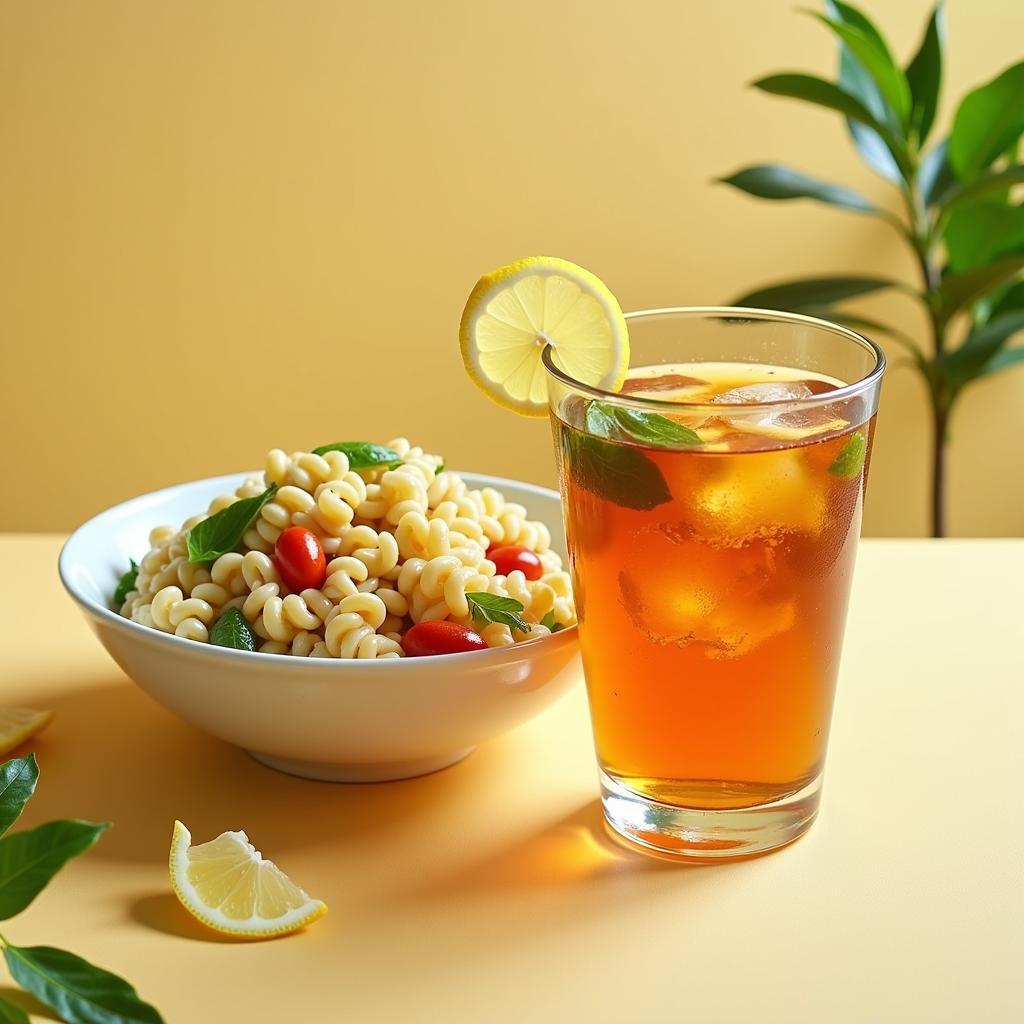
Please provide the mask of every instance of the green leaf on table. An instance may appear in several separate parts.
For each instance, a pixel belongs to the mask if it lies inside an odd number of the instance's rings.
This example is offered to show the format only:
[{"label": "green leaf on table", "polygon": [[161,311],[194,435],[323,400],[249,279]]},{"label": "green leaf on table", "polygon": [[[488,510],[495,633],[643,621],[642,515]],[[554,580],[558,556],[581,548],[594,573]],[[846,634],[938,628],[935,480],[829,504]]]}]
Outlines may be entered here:
[{"label": "green leaf on table", "polygon": [[27,757],[11,759],[0,766],[0,837],[4,834],[15,822],[34,793],[39,773],[35,755],[30,753]]},{"label": "green leaf on table", "polygon": [[645,511],[650,510],[670,500],[671,494],[665,479],[657,465],[635,446],[612,442],[564,426],[561,430],[562,460],[575,486],[621,507]]},{"label": "green leaf on table", "polygon": [[194,563],[212,562],[224,554],[233,551],[240,543],[244,535],[267,502],[271,500],[278,490],[278,484],[272,483],[262,494],[237,501],[194,526],[188,531],[187,540],[189,562]]},{"label": "green leaf on table", "polygon": [[851,435],[829,467],[829,472],[833,475],[845,479],[851,479],[859,475],[864,465],[867,451],[867,439],[864,431],[857,431]]},{"label": "green leaf on table", "polygon": [[118,609],[123,605],[129,592],[135,588],[138,572],[138,564],[132,559],[130,559],[130,567],[120,578],[113,597],[113,605]]},{"label": "green leaf on table", "polygon": [[0,997],[0,1024],[31,1024],[30,1019],[25,1011],[20,1007]]},{"label": "green leaf on table", "polygon": [[921,145],[926,139],[933,124],[938,105],[942,79],[943,52],[945,41],[945,17],[944,6],[941,0],[934,9],[927,26],[920,47],[906,69],[906,77],[911,91],[912,105],[910,124]]},{"label": "green leaf on table", "polygon": [[338,451],[344,453],[348,459],[350,470],[384,468],[392,469],[402,464],[402,457],[395,451],[384,446],[367,442],[357,441],[353,442],[338,442],[314,448],[313,453],[321,456],[332,451]]},{"label": "green leaf on table", "polygon": [[938,295],[940,322],[945,323],[958,311],[969,306],[988,292],[1013,279],[1024,267],[1024,252],[1017,252],[986,266],[966,271],[960,274],[951,274],[944,276]]},{"label": "green leaf on table", "polygon": [[214,645],[238,650],[242,650],[251,652],[255,650],[255,639],[249,623],[238,608],[231,607],[221,615],[210,631],[209,642]]},{"label": "green leaf on table", "polygon": [[1024,248],[1024,206],[1014,206],[992,199],[983,198],[959,204],[951,210],[943,234],[951,269],[958,273],[977,267],[986,266],[998,257],[1008,255],[1019,248]]},{"label": "green leaf on table", "polygon": [[986,172],[966,183],[953,182],[938,199],[939,203],[948,208],[967,200],[973,200],[995,192],[1005,191],[1014,185],[1024,182],[1024,164],[1012,164],[1000,170]]},{"label": "green leaf on table", "polygon": [[109,826],[78,820],[56,820],[39,826],[34,829],[8,834],[0,839],[0,920],[5,920],[19,913],[27,907],[68,860],[83,853],[92,846]]},{"label": "green leaf on table", "polygon": [[589,433],[597,437],[616,439],[633,440],[649,446],[669,448],[690,447],[702,444],[700,436],[692,429],[661,415],[598,401],[590,401],[585,416],[585,426]]},{"label": "green leaf on table", "polygon": [[889,121],[893,127],[905,127],[909,122],[911,110],[911,93],[905,74],[895,61],[884,39],[872,25],[870,29],[839,18],[832,18],[810,10],[812,16],[819,20],[833,31],[870,77],[884,102],[886,110],[883,119]]},{"label": "green leaf on table", "polygon": [[942,201],[944,195],[957,186],[958,182],[948,157],[948,139],[943,139],[924,155],[919,166],[918,177],[919,189],[926,206],[931,206]]},{"label": "green leaf on table", "polygon": [[472,618],[477,624],[482,626],[492,623],[499,623],[507,625],[518,632],[527,633],[531,627],[520,617],[525,608],[522,603],[512,598],[483,592],[469,592],[465,595],[469,605]]},{"label": "green leaf on table", "polygon": [[961,386],[987,369],[990,362],[1012,336],[1024,329],[1024,310],[1002,315],[973,330],[959,347],[945,354],[941,360],[941,366],[946,376],[952,380],[956,386]]},{"label": "green leaf on table", "polygon": [[781,200],[809,198],[834,206],[865,213],[878,213],[877,208],[868,199],[851,189],[815,179],[797,170],[781,165],[754,165],[740,170],[728,177],[719,180],[751,195],[766,199]]},{"label": "green leaf on table", "polygon": [[[887,144],[877,132],[860,121],[847,117],[846,125],[855,145],[865,162],[887,180],[898,184],[909,171],[904,157],[902,170]],[[887,106],[878,87],[868,72],[846,45],[840,43],[839,84],[862,103],[877,120],[884,123],[888,115]],[[833,18],[841,20],[860,30],[884,46],[882,35],[867,16],[850,5],[833,0],[826,0],[825,8]]]},{"label": "green leaf on table", "polygon": [[898,282],[888,279],[861,276],[810,278],[784,282],[749,292],[732,301],[730,305],[785,310],[799,312],[810,306],[819,307],[885,288],[905,287]]},{"label": "green leaf on table", "polygon": [[961,102],[955,114],[950,139],[950,158],[959,178],[969,180],[988,167],[1014,144],[1024,131],[1024,61],[1008,68],[991,81],[967,94]]},{"label": "green leaf on table", "polygon": [[22,947],[7,944],[4,949],[4,956],[11,975],[20,985],[53,1010],[68,1024],[163,1024],[163,1019],[153,1006],[143,1001],[131,985],[119,977],[69,952],[46,946]]}]

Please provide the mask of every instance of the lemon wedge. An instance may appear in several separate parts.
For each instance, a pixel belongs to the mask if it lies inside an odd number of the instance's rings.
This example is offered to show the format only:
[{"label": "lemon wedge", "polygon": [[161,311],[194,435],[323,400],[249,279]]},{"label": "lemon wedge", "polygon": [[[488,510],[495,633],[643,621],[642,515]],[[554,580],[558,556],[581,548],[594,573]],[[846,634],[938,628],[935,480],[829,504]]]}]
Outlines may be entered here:
[{"label": "lemon wedge", "polygon": [[170,849],[169,864],[172,887],[182,905],[199,921],[220,933],[252,939],[280,936],[299,930],[324,915],[328,908],[322,901],[313,899],[291,881],[278,867],[255,850],[243,831],[228,831],[209,842],[193,846],[190,831],[176,820]]},{"label": "lemon wedge", "polygon": [[13,750],[49,723],[53,716],[53,711],[42,711],[26,708],[0,707],[0,755]]},{"label": "lemon wedge", "polygon": [[541,416],[547,415],[547,379],[541,356],[545,347],[552,346],[554,363],[574,380],[607,390],[617,390],[623,384],[629,363],[628,329],[620,307],[612,292],[592,273],[570,262],[555,257],[529,257],[484,275],[473,289],[463,313],[460,330],[461,351],[467,371],[475,383],[498,404],[524,415]]}]

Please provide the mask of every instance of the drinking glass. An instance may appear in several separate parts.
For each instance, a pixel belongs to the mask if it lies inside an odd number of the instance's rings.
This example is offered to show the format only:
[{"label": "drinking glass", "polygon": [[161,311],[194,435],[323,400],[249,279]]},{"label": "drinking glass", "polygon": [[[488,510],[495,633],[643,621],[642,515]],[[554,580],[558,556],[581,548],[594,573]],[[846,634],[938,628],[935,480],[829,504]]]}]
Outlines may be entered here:
[{"label": "drinking glass", "polygon": [[646,851],[687,859],[728,859],[770,851],[805,833],[817,811],[884,359],[876,344],[850,330],[810,317],[750,309],[701,307],[647,310],[629,315],[631,370],[621,392],[609,392],[582,384],[560,369],[557,347],[544,352],[582,651],[605,817],[617,837]]}]

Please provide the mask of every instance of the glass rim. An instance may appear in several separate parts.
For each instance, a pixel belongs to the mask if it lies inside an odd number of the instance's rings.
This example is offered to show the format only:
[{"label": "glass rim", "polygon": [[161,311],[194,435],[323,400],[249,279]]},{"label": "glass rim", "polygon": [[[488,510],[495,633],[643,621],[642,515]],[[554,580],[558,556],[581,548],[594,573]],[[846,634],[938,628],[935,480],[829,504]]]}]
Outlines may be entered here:
[{"label": "glass rim", "polygon": [[[673,316],[683,319],[700,317],[745,320],[768,320],[818,328],[829,334],[841,337],[867,350],[874,356],[875,364],[866,374],[857,380],[825,393],[804,397],[743,404],[743,411],[829,404],[855,397],[878,383],[886,368],[886,357],[881,348],[869,338],[849,328],[821,318],[801,314],[761,308],[729,306],[678,306],[645,309],[623,313],[627,322],[655,316]],[[680,401],[624,394],[578,381],[555,364],[553,360],[555,348],[547,344],[542,351],[542,362],[547,372],[567,387],[596,398],[660,411],[685,408],[722,413],[722,404]]]}]

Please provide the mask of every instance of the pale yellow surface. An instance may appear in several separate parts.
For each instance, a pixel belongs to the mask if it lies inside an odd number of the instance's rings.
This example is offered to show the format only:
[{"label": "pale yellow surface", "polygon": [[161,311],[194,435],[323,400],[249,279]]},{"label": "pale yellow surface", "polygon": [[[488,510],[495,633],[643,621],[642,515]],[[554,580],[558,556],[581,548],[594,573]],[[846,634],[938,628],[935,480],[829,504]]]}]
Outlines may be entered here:
[{"label": "pale yellow surface", "polygon": [[[56,581],[57,538],[1,538],[2,699],[55,708],[58,716],[36,744],[42,781],[24,823],[70,814],[115,822],[94,850],[68,867],[27,912],[3,926],[12,942],[60,944],[126,975],[171,1023],[321,1021],[493,1024],[554,1021],[809,1024],[1008,1022],[1024,1019],[1020,956],[1024,943],[1024,816],[1020,812],[1024,662],[1018,640],[1024,599],[1024,542],[866,542],[860,554],[820,821],[805,838],[784,852],[733,866],[688,868],[621,851],[602,831],[583,686],[549,712],[438,775],[400,783],[360,786],[314,783],[279,775],[172,717],[129,683],[103,652]],[[239,827],[301,885],[329,902],[331,913],[304,934],[258,945],[230,944],[200,929],[174,901],[166,875],[166,852],[175,816],[187,823],[198,841]]]},{"label": "pale yellow surface", "polygon": [[[858,163],[838,116],[747,89],[750,80],[776,70],[834,71],[834,46],[825,27],[794,12],[792,0],[731,0],[725,3],[551,0],[343,3],[336,0],[223,0],[0,2],[0,434],[5,440],[3,479],[18,482],[16,500],[0,502],[0,529],[66,529],[113,502],[165,484],[257,465],[270,445],[292,448],[409,432],[458,466],[546,483],[554,474],[545,424],[513,418],[483,399],[462,372],[456,334],[463,303],[480,273],[530,253],[558,254],[591,268],[629,308],[719,302],[778,277],[852,272],[908,275],[913,269],[887,227],[805,202],[759,202],[710,181],[749,163],[782,160],[887,201],[888,187]],[[1024,368],[969,391],[953,423],[951,532],[1024,535]],[[866,520],[869,534],[914,534],[924,529],[924,400],[918,377],[898,369],[885,384]],[[951,60],[941,122],[961,92],[1023,57],[1024,4],[998,0],[953,0],[948,4]],[[914,52],[930,5],[926,0],[864,0],[904,57]],[[923,321],[907,297],[866,302],[865,308],[917,333]]]}]

